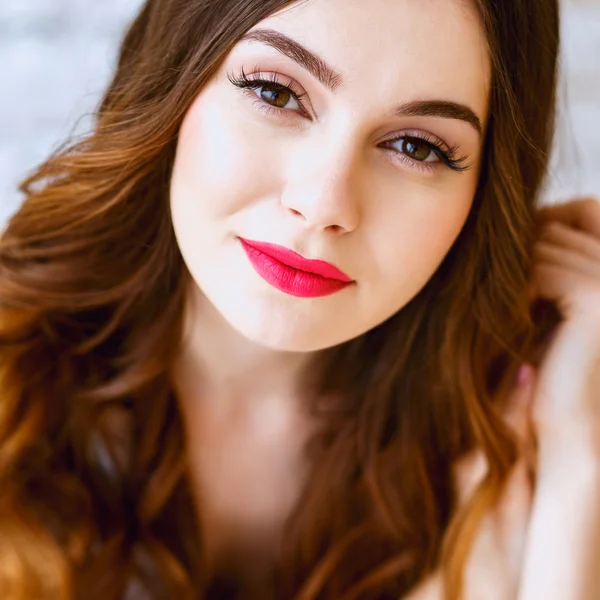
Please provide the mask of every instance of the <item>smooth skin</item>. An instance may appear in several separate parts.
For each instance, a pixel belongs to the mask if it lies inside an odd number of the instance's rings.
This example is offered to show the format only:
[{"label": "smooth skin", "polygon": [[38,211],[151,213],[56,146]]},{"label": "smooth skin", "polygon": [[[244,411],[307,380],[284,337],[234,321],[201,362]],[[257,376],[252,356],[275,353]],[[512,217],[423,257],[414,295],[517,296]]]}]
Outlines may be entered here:
[{"label": "smooth skin", "polygon": [[[362,334],[399,311],[422,289],[448,253],[467,219],[477,184],[491,73],[485,37],[471,3],[434,0],[314,0],[299,2],[257,24],[250,32],[267,29],[288,36],[318,55],[336,72],[335,87],[266,43],[254,39],[239,41],[190,107],[180,130],[171,184],[171,206],[174,231],[191,279],[183,348],[173,376],[186,423],[191,464],[205,544],[216,568],[234,568],[242,581],[255,580],[274,560],[281,530],[308,475],[303,452],[312,428],[301,389],[304,369],[325,349]],[[310,299],[293,297],[273,288],[256,274],[236,236],[283,245],[307,256],[333,262],[356,282],[334,295]],[[446,116],[394,115],[394,108],[425,99],[452,102],[468,107],[479,124]],[[300,96],[300,103],[289,95],[280,112],[265,112],[273,95],[267,88],[241,89],[231,83],[243,73],[249,78],[276,76]],[[422,142],[407,147],[408,134],[453,148],[465,171],[452,170]]]},{"label": "smooth skin", "polygon": [[[472,4],[464,1],[419,0],[312,0],[299,2],[256,25],[251,31],[268,30],[288,36],[319,55],[337,74],[334,87],[263,41],[245,40],[235,46],[211,81],[202,89],[186,115],[180,131],[171,185],[171,208],[174,231],[191,280],[185,319],[185,339],[173,375],[186,426],[191,473],[211,568],[231,570],[257,597],[276,555],[281,531],[308,473],[302,453],[313,426],[305,412],[301,378],[305,367],[324,349],[365,333],[401,309],[422,289],[450,250],[469,214],[479,174],[482,134],[485,130],[491,69],[486,42]],[[579,202],[540,215],[553,224],[536,250],[535,293],[559,302],[565,318],[539,371],[514,394],[531,407],[539,442],[537,490],[527,490],[518,469],[507,491],[509,509],[491,515],[481,537],[466,578],[466,589],[476,598],[486,572],[504,582],[501,599],[546,600],[593,598],[592,537],[598,518],[597,400],[597,359],[600,349],[599,308],[600,218],[596,204]],[[331,261],[354,279],[355,284],[331,296],[309,299],[292,297],[270,286],[253,270],[236,236],[284,245],[306,256]],[[468,107],[482,129],[461,118],[397,115],[393,108],[424,100],[442,100]],[[266,86],[243,90],[231,83],[243,73],[249,78],[275,78],[299,94],[301,105],[291,95],[278,111],[272,110],[273,93]],[[409,135],[434,140],[463,160],[464,172],[453,171],[435,153],[407,144]]]}]

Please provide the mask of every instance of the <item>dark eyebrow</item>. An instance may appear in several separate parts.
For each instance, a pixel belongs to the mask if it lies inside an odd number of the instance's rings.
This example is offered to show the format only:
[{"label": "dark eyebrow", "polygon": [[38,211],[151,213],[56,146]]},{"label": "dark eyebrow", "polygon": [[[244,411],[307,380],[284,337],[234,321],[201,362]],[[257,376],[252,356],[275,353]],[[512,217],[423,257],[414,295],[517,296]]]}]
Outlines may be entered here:
[{"label": "dark eyebrow", "polygon": [[[324,85],[334,93],[342,83],[342,76],[323,59],[296,41],[282,33],[272,29],[254,29],[245,34],[239,41],[254,41],[265,43],[302,66]],[[391,113],[397,116],[430,116],[462,120],[474,127],[480,135],[484,134],[481,121],[474,111],[467,106],[459,103],[443,100],[419,100],[402,104],[396,107]]]},{"label": "dark eyebrow", "polygon": [[425,117],[429,116],[463,120],[475,128],[480,135],[483,135],[483,127],[481,121],[474,111],[467,106],[459,103],[443,100],[419,100],[402,104],[394,109],[393,113],[397,116],[421,116]]},{"label": "dark eyebrow", "polygon": [[275,30],[269,29],[255,29],[248,32],[242,37],[240,41],[258,41],[266,44],[293,60],[302,66],[324,85],[334,93],[341,83],[342,79],[341,75],[337,72],[320,57],[291,38]]}]

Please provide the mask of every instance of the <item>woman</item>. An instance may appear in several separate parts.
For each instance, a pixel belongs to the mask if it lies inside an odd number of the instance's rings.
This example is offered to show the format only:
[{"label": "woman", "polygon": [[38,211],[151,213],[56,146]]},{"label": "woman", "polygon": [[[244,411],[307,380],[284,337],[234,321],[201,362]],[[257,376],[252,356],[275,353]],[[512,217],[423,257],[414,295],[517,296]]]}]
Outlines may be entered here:
[{"label": "woman", "polygon": [[[594,361],[600,353],[598,314],[600,215],[592,200],[536,211],[552,141],[558,43],[558,5],[547,0],[460,3],[362,0],[148,0],[123,40],[118,66],[89,136],[58,151],[21,185],[27,199],[9,223],[0,243],[0,565],[3,599],[274,598],[286,599],[445,598],[592,598],[592,536],[598,502],[597,401]],[[562,502],[576,498],[577,520]],[[550,343],[544,337],[562,319]]]}]

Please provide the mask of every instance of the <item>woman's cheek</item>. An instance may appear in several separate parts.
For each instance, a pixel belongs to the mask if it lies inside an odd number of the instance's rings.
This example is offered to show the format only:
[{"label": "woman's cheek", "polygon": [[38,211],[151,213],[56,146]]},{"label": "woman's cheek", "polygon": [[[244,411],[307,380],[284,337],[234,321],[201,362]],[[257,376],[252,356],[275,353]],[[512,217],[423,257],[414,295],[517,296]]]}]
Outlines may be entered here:
[{"label": "woman's cheek", "polygon": [[[418,287],[422,287],[438,268],[458,237],[467,218],[472,201],[462,190],[424,190],[420,185],[411,190],[405,183],[401,201],[387,204],[392,208],[373,216],[372,224],[379,223],[372,227],[373,246],[378,247],[381,254],[378,263],[388,265],[389,278],[396,281],[412,280]],[[375,241],[385,239],[385,243]]]},{"label": "woman's cheek", "polygon": [[277,141],[265,136],[266,128],[259,129],[256,125],[244,118],[246,112],[235,104],[225,102],[208,90],[202,93],[191,107],[181,127],[174,174],[181,180],[182,187],[195,194],[198,202],[202,204],[203,211],[214,217],[230,215],[244,208],[248,203],[273,193],[272,185],[278,171],[278,163],[281,159],[281,152]]}]

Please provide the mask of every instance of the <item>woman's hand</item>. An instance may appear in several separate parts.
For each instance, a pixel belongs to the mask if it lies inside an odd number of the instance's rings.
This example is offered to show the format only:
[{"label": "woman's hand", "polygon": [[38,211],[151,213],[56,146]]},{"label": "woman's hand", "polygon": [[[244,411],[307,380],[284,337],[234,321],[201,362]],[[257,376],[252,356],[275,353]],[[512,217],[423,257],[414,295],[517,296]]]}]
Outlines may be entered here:
[{"label": "woman's hand", "polygon": [[517,598],[521,600],[598,600],[600,596],[600,202],[587,198],[545,208],[539,211],[541,234],[535,249],[532,287],[534,296],[553,301],[562,318],[538,368],[530,372],[533,388],[531,420],[537,443],[536,485],[522,579]]},{"label": "woman's hand", "polygon": [[541,228],[541,234],[535,249],[532,288],[532,298],[539,297],[554,302],[563,320],[558,326],[535,376],[537,381],[532,415],[540,448],[540,467],[546,467],[545,458],[551,460],[549,467],[556,467],[551,456],[554,451],[566,451],[578,439],[581,443],[576,449],[600,456],[600,396],[600,202],[587,198],[545,208],[539,211],[538,218]]}]

